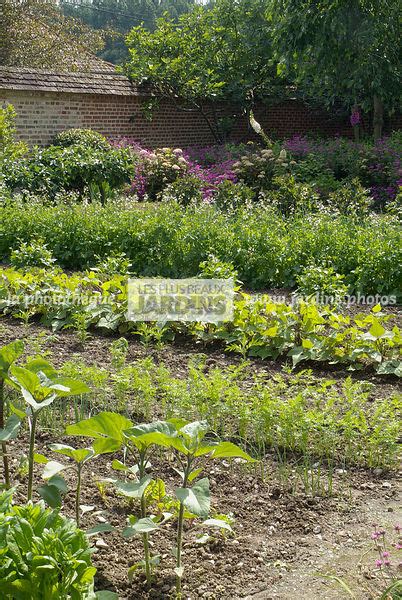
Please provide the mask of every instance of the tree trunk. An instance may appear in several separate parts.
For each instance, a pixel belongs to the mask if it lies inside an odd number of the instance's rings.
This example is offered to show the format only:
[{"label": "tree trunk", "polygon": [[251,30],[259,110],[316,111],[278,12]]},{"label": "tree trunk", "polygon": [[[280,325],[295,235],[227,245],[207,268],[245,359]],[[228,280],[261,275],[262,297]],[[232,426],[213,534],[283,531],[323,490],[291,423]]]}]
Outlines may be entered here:
[{"label": "tree trunk", "polygon": [[383,120],[384,108],[383,103],[379,96],[374,95],[373,100],[373,133],[374,141],[380,140],[382,136]]}]

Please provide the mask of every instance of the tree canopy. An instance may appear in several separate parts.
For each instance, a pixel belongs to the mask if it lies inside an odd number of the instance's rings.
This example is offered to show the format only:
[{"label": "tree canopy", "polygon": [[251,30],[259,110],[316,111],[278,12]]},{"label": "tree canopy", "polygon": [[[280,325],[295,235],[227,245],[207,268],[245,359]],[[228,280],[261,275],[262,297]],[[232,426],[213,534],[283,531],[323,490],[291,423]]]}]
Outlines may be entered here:
[{"label": "tree canopy", "polygon": [[93,54],[100,50],[103,44],[102,34],[91,29],[79,20],[64,16],[60,11],[55,0],[2,0],[0,27],[0,64],[18,67],[48,68],[59,68],[65,70],[83,69],[93,61]]},{"label": "tree canopy", "polygon": [[[266,17],[267,0],[219,0],[209,9],[201,7],[181,16],[177,22],[166,16],[159,19],[154,33],[147,31],[142,27],[133,28],[127,39],[130,55],[126,71],[137,82],[150,84],[159,95],[182,99],[190,107],[200,110],[207,119],[216,136],[219,137],[216,108],[219,101],[228,101],[246,111],[252,106],[254,99],[266,97],[283,89],[283,82],[278,80],[269,31],[269,21]],[[207,108],[212,106],[212,114],[208,119]]]},{"label": "tree canopy", "polygon": [[61,7],[65,15],[79,19],[95,30],[103,30],[108,32],[105,47],[100,54],[103,59],[119,64],[128,58],[127,48],[125,44],[125,37],[133,27],[142,26],[147,30],[151,31],[155,29],[157,19],[166,13],[171,18],[175,20],[182,14],[190,11],[195,5],[199,4],[198,0],[61,0]]},{"label": "tree canopy", "polygon": [[312,97],[329,106],[339,100],[345,108],[359,107],[367,111],[373,109],[375,138],[381,135],[382,111],[392,112],[400,106],[401,71],[400,16],[400,4],[398,0],[308,0],[273,0],[271,16],[273,25],[274,41],[279,63],[279,71],[287,74]]}]

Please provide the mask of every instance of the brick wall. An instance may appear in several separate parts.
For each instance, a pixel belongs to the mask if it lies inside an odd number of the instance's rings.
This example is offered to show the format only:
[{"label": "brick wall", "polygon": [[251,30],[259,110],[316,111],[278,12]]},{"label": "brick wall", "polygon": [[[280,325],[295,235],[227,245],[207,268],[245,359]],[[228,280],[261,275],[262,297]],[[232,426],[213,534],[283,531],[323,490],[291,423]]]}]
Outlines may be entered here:
[{"label": "brick wall", "polygon": [[[130,136],[146,147],[161,146],[175,146],[208,145],[215,141],[203,117],[196,113],[184,112],[168,101],[162,100],[150,123],[145,119],[141,106],[141,99],[137,96],[128,96],[75,93],[64,93],[0,90],[0,106],[9,103],[13,104],[17,112],[17,124],[18,136],[32,145],[36,144],[43,145],[49,143],[57,132],[71,128],[91,128],[109,136]],[[323,111],[312,109],[296,101],[289,100],[279,104],[258,107],[255,111],[256,118],[262,125],[267,133],[279,137],[310,133],[332,136],[336,134],[352,136],[352,129],[347,118],[332,117]],[[253,137],[244,117],[237,117],[230,137],[234,141],[245,141]],[[234,112],[226,109],[227,114],[230,115]]]}]

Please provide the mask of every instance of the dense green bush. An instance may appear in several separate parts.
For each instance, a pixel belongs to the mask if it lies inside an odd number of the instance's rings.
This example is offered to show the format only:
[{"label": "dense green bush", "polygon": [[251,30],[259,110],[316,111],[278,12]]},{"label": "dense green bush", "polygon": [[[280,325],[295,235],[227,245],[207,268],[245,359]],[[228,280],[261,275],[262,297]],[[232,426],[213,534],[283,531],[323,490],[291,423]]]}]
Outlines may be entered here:
[{"label": "dense green bush", "polygon": [[371,215],[359,218],[321,213],[286,217],[273,209],[257,205],[226,214],[209,205],[182,207],[176,203],[164,203],[139,206],[113,202],[105,205],[42,206],[16,200],[0,207],[0,258],[8,259],[17,239],[24,241],[42,238],[60,266],[71,269],[81,269],[95,265],[95,256],[106,257],[114,251],[125,252],[132,265],[132,271],[143,276],[187,277],[198,275],[200,262],[212,254],[224,262],[232,263],[244,285],[252,289],[261,289],[269,287],[295,287],[296,277],[304,267],[312,262],[318,266],[333,267],[337,273],[345,275],[345,281],[351,292],[391,294],[400,290],[400,267],[402,256],[401,232],[398,217],[390,215]]},{"label": "dense green bush", "polygon": [[91,566],[91,551],[85,534],[77,528],[74,522],[60,515],[57,510],[45,509],[44,504],[11,505],[8,500],[10,493],[0,495],[0,594],[2,599],[9,600],[52,599],[66,600],[79,598],[89,600],[95,598],[93,591],[93,579],[97,569]]},{"label": "dense green bush", "polygon": [[36,267],[52,267],[55,260],[42,239],[33,239],[29,242],[22,242],[11,252],[10,261],[13,266],[17,268]]},{"label": "dense green bush", "polygon": [[103,200],[109,195],[111,191],[129,183],[134,171],[132,151],[125,149],[110,149],[106,151],[80,145],[73,145],[65,147],[53,146],[45,148],[36,148],[26,157],[15,160],[5,160],[3,167],[3,174],[5,183],[10,190],[22,190],[37,193],[45,193],[53,197],[62,191],[76,191],[82,194],[86,193],[92,198],[99,197]]},{"label": "dense green bush", "polygon": [[200,179],[191,175],[184,175],[167,185],[160,195],[160,199],[163,201],[175,201],[184,206],[187,206],[192,203],[202,202],[202,196],[201,189],[202,183]]},{"label": "dense green bush", "polygon": [[65,130],[59,133],[55,136],[53,144],[57,146],[67,147],[74,145],[79,145],[100,150],[107,150],[111,147],[105,136],[91,129],[68,129],[70,130]]},{"label": "dense green bush", "polygon": [[233,166],[233,170],[239,180],[258,192],[261,190],[270,190],[272,186],[272,182],[275,176],[284,174],[288,172],[290,167],[288,154],[284,149],[279,152],[275,149],[267,148],[261,149],[257,149],[241,157]]}]

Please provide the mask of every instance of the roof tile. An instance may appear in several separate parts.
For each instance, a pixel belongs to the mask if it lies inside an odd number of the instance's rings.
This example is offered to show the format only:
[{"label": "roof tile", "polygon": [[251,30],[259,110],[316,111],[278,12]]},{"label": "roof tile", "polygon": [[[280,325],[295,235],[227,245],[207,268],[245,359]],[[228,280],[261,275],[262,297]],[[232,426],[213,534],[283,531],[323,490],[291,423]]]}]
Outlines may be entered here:
[{"label": "roof tile", "polygon": [[80,72],[55,72],[48,70],[38,70],[26,68],[20,68],[0,66],[0,89],[15,90],[63,92],[76,93],[91,93],[107,95],[139,95],[138,89],[130,81],[126,76],[117,73],[111,70],[111,66],[105,63],[110,70],[93,71],[78,73]]}]

